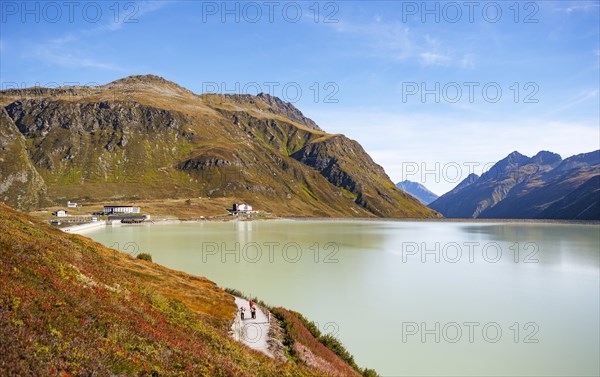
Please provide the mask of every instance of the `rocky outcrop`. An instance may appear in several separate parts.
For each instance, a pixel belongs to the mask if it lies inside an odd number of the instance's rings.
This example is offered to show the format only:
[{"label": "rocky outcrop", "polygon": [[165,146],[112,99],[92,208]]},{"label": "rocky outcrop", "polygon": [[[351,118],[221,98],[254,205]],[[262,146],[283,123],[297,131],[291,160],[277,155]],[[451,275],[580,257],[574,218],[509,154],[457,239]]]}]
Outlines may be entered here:
[{"label": "rocky outcrop", "polygon": [[311,119],[306,117],[294,106],[290,103],[283,101],[277,97],[265,93],[261,93],[256,96],[268,104],[273,112],[273,113],[282,115],[287,118],[293,121],[303,125],[313,130],[322,131],[322,129]]},{"label": "rocky outcrop", "polygon": [[219,102],[231,105],[241,105],[248,109],[256,110],[264,113],[281,116],[291,121],[304,126],[312,130],[323,132],[323,130],[311,119],[303,115],[303,113],[290,103],[283,101],[277,97],[265,93],[261,93],[255,96],[247,94],[236,95],[228,94],[223,95],[209,94],[202,96],[208,98],[218,98],[217,103]]},{"label": "rocky outcrop", "polygon": [[290,156],[295,159],[317,170],[331,183],[348,191],[356,196],[355,202],[376,215],[386,217],[410,217],[412,213],[416,216],[432,216],[425,211],[420,211],[421,205],[418,200],[395,187],[381,166],[375,163],[358,143],[342,135],[332,135],[315,139]]},{"label": "rocky outcrop", "polygon": [[47,203],[45,199],[47,193],[47,189],[43,179],[33,165],[27,153],[26,144],[26,140],[4,108],[0,110],[0,201],[9,202],[16,208],[25,209],[37,208]]}]

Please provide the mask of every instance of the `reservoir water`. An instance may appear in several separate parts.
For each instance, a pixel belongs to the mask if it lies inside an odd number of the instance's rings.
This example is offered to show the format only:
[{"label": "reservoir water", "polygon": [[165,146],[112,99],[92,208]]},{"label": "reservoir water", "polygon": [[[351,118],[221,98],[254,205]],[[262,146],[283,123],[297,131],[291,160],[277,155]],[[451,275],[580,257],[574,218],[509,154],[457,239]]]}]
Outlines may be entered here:
[{"label": "reservoir water", "polygon": [[545,376],[599,376],[600,280],[599,271],[600,227],[596,225],[578,225],[535,223],[430,222],[386,221],[273,220],[248,222],[205,222],[158,225],[125,225],[88,230],[83,234],[106,245],[128,253],[149,252],[155,262],[177,270],[207,277],[223,287],[235,288],[249,295],[256,296],[274,306],[281,306],[301,312],[325,333],[331,333],[341,340],[360,366],[372,368],[384,376],[410,375]]}]

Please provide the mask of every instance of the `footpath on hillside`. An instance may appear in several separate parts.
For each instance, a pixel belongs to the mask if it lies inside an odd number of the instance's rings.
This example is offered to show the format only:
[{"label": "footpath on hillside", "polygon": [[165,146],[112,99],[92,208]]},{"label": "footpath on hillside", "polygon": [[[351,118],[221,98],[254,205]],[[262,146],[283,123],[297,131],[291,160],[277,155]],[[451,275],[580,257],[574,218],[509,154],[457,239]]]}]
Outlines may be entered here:
[{"label": "footpath on hillside", "polygon": [[[236,316],[231,328],[234,339],[243,343],[250,347],[263,353],[272,358],[274,357],[268,346],[270,324],[270,320],[260,307],[255,304],[256,309],[256,318],[252,320],[249,302],[248,300],[234,296],[237,309]],[[240,312],[240,307],[245,307],[245,311],[244,320],[241,319]]]}]

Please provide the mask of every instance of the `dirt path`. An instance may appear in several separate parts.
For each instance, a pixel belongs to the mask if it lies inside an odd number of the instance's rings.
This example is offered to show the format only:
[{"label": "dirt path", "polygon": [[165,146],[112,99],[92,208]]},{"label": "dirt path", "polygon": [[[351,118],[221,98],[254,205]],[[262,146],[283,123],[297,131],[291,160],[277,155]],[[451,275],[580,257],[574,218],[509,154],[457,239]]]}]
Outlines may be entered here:
[{"label": "dirt path", "polygon": [[[234,339],[241,342],[254,349],[262,352],[270,357],[274,357],[269,348],[268,344],[270,324],[269,323],[269,319],[263,310],[255,304],[256,310],[256,319],[252,319],[248,300],[239,297],[235,297],[235,302],[238,309],[235,320],[232,326],[232,331]],[[240,307],[244,307],[246,309],[244,317],[244,320],[241,320],[240,311]]]}]

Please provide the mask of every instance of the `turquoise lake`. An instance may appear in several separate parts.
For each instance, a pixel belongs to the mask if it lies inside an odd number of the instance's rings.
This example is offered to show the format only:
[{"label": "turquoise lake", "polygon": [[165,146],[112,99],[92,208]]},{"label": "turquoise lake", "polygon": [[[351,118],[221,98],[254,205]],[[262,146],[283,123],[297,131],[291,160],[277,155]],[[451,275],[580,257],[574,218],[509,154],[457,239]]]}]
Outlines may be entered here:
[{"label": "turquoise lake", "polygon": [[409,375],[414,376],[437,375],[520,376],[599,375],[600,226],[594,225],[506,222],[439,222],[324,220],[269,220],[110,226],[87,230],[83,234],[106,245],[133,254],[148,251],[156,262],[171,268],[207,277],[223,287],[235,288],[249,295],[256,296],[274,306],[281,306],[301,312],[325,333],[331,333],[341,340],[360,366],[372,368],[384,376]]}]

